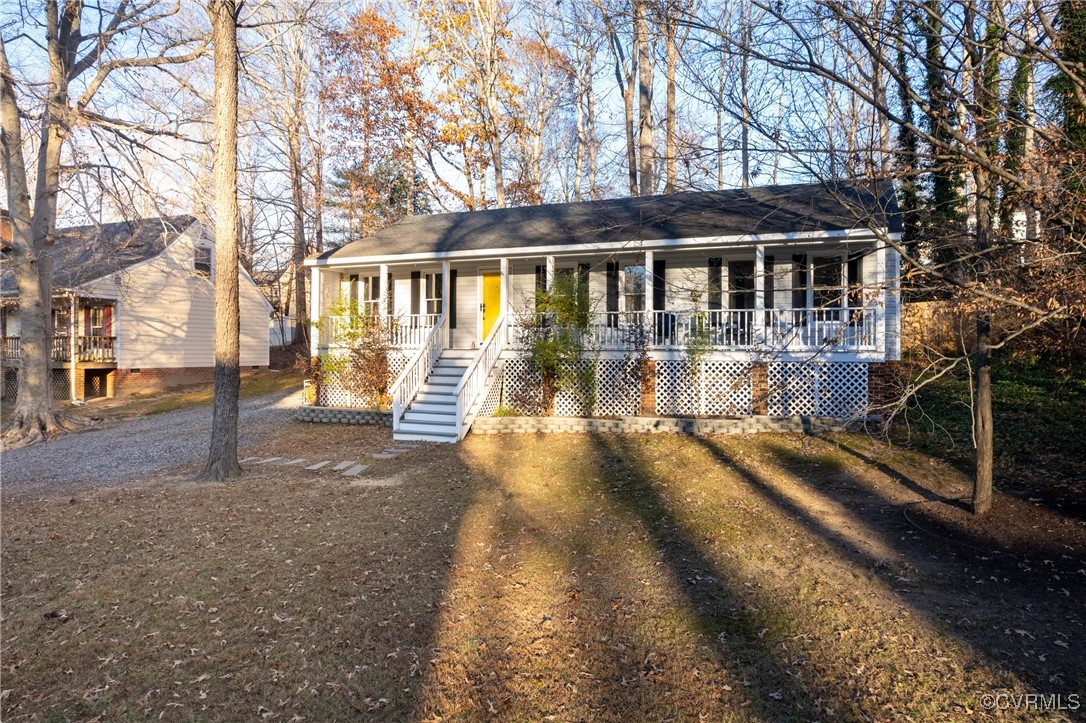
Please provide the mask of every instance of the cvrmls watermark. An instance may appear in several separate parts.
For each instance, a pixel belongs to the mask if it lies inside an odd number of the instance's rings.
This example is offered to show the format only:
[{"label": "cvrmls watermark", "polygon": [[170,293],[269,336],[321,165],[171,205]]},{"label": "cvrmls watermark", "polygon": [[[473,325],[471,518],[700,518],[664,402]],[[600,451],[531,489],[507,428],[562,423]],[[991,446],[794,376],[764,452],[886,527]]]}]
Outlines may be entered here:
[{"label": "cvrmls watermark", "polygon": [[1081,708],[1080,694],[1000,693],[987,693],[980,696],[981,707],[986,710],[1048,711],[1076,711]]}]

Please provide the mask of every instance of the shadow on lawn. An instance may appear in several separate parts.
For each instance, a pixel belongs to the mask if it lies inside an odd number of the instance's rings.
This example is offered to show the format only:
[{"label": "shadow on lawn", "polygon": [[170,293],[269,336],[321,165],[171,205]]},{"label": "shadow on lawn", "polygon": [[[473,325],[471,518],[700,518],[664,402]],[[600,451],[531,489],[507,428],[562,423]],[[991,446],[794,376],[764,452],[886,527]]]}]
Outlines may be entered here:
[{"label": "shadow on lawn", "polygon": [[[841,484],[813,487],[802,477],[811,460],[778,440],[763,444],[781,470],[796,476],[794,481],[777,482],[725,449],[721,441],[696,436],[695,441],[719,463],[738,473],[757,497],[807,530],[860,571],[879,577],[898,599],[941,631],[958,638],[990,662],[1018,674],[1037,691],[1048,692],[1086,683],[1086,660],[1054,642],[1063,635],[1083,629],[1082,608],[1074,601],[1086,598],[1086,588],[1082,583],[1082,553],[1042,543],[1029,550],[1018,549],[1013,555],[995,551],[989,540],[950,524],[931,523],[930,535],[913,535],[902,513],[905,503],[893,500],[849,472]],[[791,483],[849,512],[848,526],[860,532],[854,535],[843,534],[827,525],[817,511],[781,491]],[[930,502],[952,503],[894,468],[876,465],[887,477]],[[891,553],[917,580],[904,586],[894,566],[870,552],[880,548]],[[870,464],[875,460],[841,444],[842,450]],[[1025,630],[1029,635],[1009,635],[1014,630]]]},{"label": "shadow on lawn", "polygon": [[[746,683],[744,715],[753,718],[775,719],[781,716],[796,715],[796,707],[817,718],[821,715],[820,706],[828,705],[839,713],[852,707],[845,692],[828,689],[813,691],[791,672],[788,662],[759,635],[759,623],[753,619],[738,591],[739,582],[730,570],[720,569],[699,547],[673,515],[657,488],[651,469],[624,436],[589,435],[603,468],[612,470],[611,494],[616,501],[640,520],[669,570],[681,593],[695,613],[699,632],[707,638],[720,643],[716,653],[722,665],[729,667],[738,662],[745,669],[734,673]],[[772,606],[771,600],[758,600],[759,607]]]}]

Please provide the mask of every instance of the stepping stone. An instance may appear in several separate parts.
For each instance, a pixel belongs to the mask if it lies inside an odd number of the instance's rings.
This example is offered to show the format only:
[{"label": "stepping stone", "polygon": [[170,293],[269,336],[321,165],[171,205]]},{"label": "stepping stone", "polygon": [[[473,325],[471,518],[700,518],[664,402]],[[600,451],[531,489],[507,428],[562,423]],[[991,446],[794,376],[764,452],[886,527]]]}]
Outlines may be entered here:
[{"label": "stepping stone", "polygon": [[303,458],[298,458],[300,459],[296,459],[280,463],[284,466],[291,466],[300,464],[306,462],[307,460]]},{"label": "stepping stone", "polygon": [[333,467],[333,471],[340,471],[345,469],[356,463],[353,461],[345,461],[340,463]]},{"label": "stepping stone", "polygon": [[310,471],[315,471],[319,470],[332,462],[328,461],[323,461],[318,463],[311,465],[305,468],[305,470]]},{"label": "stepping stone", "polygon": [[404,447],[402,448],[391,448],[384,451],[387,453],[394,453],[398,454],[408,452],[415,447],[409,448]]},{"label": "stepping stone", "polygon": [[371,456],[376,459],[391,459],[398,455],[391,453],[384,452],[386,453],[372,453]]},{"label": "stepping stone", "polygon": [[268,458],[263,460],[258,463],[262,464],[266,464],[284,459],[281,457],[270,457]]},{"label": "stepping stone", "polygon": [[239,460],[239,463],[244,463],[259,459],[259,456],[250,456]]},{"label": "stepping stone", "polygon": [[343,473],[345,477],[346,476],[356,476],[369,467],[367,466],[369,465],[359,464],[352,467]]}]

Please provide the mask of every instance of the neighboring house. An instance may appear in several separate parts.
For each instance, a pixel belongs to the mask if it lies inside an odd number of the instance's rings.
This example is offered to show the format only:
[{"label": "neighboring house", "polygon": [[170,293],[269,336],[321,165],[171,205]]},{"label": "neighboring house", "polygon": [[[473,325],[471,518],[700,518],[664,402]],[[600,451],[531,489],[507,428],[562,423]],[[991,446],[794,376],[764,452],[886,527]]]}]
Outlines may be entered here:
[{"label": "neighboring house", "polygon": [[[55,397],[81,399],[152,390],[213,379],[215,318],[214,279],[215,258],[213,236],[199,221],[189,215],[58,229],[53,249],[54,273],[52,356]],[[240,266],[241,368],[264,368],[269,364],[269,318],[271,306],[249,276]],[[12,269],[6,258],[0,277],[0,323],[4,399],[14,399],[20,358],[18,294]]]},{"label": "neighboring house", "polygon": [[[383,320],[394,353],[390,358],[392,420],[395,437],[458,441],[476,419],[529,394],[520,329],[532,323],[536,293],[567,273],[588,289],[593,311],[584,343],[594,351],[596,390],[589,410],[583,396],[559,392],[554,404],[555,415],[743,416],[754,415],[848,418],[867,414],[870,392],[886,363],[899,359],[898,253],[878,238],[899,240],[900,226],[892,187],[840,183],[785,186],[536,206],[408,218],[377,233],[311,259],[313,316],[320,319],[311,354],[331,360],[347,354],[337,330],[349,321],[328,315],[349,305]],[[316,406],[363,408],[374,400],[356,395],[340,373],[317,378],[309,400]],[[648,374],[631,383],[630,366],[636,355],[647,356]]]}]

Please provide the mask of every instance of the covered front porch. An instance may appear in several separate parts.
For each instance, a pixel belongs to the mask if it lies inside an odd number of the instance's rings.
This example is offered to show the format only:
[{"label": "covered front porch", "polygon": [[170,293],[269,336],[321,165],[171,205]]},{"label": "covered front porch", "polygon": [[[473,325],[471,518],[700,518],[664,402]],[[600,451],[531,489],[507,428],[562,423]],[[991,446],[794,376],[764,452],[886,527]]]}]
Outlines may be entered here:
[{"label": "covered front porch", "polygon": [[587,324],[579,331],[587,348],[616,354],[638,348],[666,358],[697,344],[712,353],[748,355],[755,352],[794,354],[820,353],[862,358],[885,354],[886,256],[873,241],[863,242],[780,246],[766,245],[720,249],[528,256],[461,261],[394,263],[331,269],[313,268],[314,317],[319,319],[313,339],[313,356],[338,352],[348,343],[350,329],[360,314],[379,321],[389,347],[407,352],[422,347],[436,325],[447,324],[443,349],[477,350],[496,326],[501,326],[506,348],[517,349],[523,329],[539,323],[537,294],[552,288],[561,276],[572,277],[589,310]]}]

